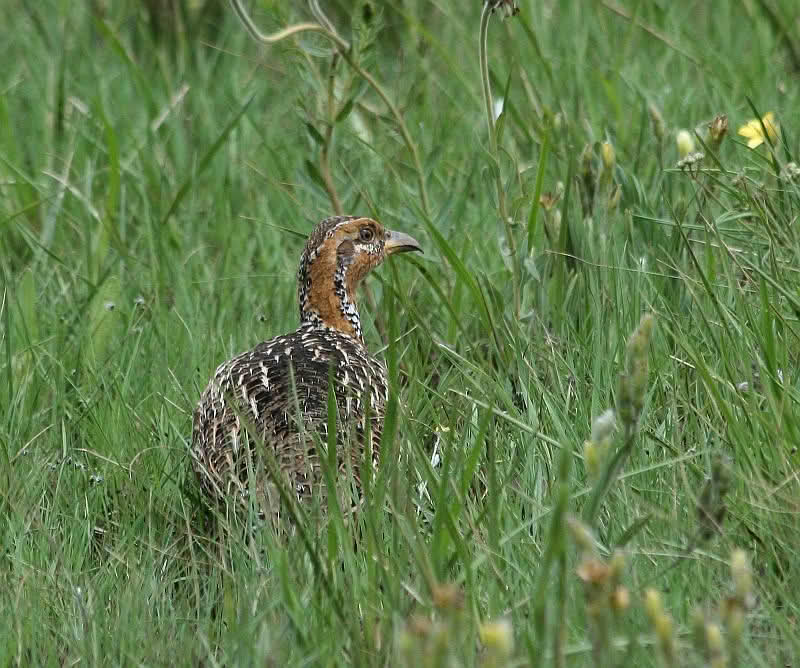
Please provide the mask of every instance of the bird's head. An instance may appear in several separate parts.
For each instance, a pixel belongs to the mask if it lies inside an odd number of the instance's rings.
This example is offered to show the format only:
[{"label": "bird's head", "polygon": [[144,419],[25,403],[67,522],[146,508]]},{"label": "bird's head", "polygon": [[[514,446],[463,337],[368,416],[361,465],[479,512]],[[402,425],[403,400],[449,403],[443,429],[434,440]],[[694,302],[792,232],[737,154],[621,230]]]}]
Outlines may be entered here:
[{"label": "bird's head", "polygon": [[391,254],[410,251],[423,251],[417,241],[407,234],[386,229],[378,222],[369,218],[350,216],[336,216],[324,220],[315,227],[308,240],[302,255],[298,275],[298,295],[301,323],[317,323],[333,328],[360,339],[362,338],[361,326],[355,296],[358,284],[369,272]]}]

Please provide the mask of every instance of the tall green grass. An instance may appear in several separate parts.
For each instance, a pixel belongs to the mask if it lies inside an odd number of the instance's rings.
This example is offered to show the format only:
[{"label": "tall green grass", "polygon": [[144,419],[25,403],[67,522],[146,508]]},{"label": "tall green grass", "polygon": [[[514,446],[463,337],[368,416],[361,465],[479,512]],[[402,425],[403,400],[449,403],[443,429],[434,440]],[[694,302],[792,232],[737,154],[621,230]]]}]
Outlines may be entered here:
[{"label": "tall green grass", "polygon": [[[163,3],[177,14],[148,14],[142,2],[1,5],[0,78],[0,600],[0,664],[297,665],[791,665],[798,657],[800,507],[797,363],[800,267],[796,65],[798,11],[791,0],[708,3],[527,3],[513,18],[488,17],[485,82],[479,66],[480,4],[335,2],[318,9],[259,2],[246,5],[261,32],[328,19],[343,44],[306,31],[267,47],[252,40],[233,12],[204,3]],[[294,274],[304,236],[315,222],[337,210],[372,215],[421,239],[426,256],[392,261],[374,273],[361,307],[369,346],[387,359],[393,388],[382,461],[361,512],[352,521],[310,505],[307,523],[281,536],[204,504],[187,459],[191,411],[216,364],[296,324]],[[655,317],[638,422],[606,439],[592,432],[593,420],[627,396],[633,334],[644,312]],[[772,110],[781,134],[751,150],[735,130]],[[674,134],[685,127],[705,157],[679,163]],[[728,132],[717,144],[706,127],[718,114],[728,115]],[[487,124],[486,84],[501,115]],[[744,575],[736,549],[744,549],[753,584]]]}]

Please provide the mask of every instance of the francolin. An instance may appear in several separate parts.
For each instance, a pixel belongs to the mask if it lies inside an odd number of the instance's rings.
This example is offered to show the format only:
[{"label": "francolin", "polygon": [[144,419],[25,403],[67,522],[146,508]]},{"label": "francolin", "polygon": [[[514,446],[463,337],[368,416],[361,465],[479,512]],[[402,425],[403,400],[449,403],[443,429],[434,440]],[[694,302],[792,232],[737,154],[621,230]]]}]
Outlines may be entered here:
[{"label": "francolin", "polygon": [[192,463],[205,492],[218,501],[246,499],[251,488],[259,495],[258,504],[267,512],[279,515],[280,503],[275,486],[270,481],[259,449],[268,448],[285,480],[299,500],[325,492],[318,444],[327,444],[329,385],[333,388],[337,410],[337,473],[352,471],[357,484],[365,447],[371,450],[373,464],[377,462],[388,390],[386,368],[365,347],[355,293],[361,280],[390,254],[422,250],[417,241],[407,234],[388,230],[371,218],[338,215],[324,220],[313,229],[302,254],[296,281],[301,324],[296,331],[266,341],[220,365],[202,395],[193,416]]}]

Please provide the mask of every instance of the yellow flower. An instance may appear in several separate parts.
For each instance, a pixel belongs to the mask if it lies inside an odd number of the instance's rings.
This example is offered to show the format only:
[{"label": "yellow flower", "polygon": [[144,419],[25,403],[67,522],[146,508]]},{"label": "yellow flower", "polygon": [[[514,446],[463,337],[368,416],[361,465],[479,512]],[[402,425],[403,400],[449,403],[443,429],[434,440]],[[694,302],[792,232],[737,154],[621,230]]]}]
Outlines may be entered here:
[{"label": "yellow flower", "polygon": [[748,139],[748,147],[752,149],[756,148],[766,141],[764,131],[766,128],[766,135],[771,142],[775,142],[780,132],[779,124],[775,121],[774,112],[769,112],[764,115],[762,119],[752,119],[738,129],[738,134]]}]

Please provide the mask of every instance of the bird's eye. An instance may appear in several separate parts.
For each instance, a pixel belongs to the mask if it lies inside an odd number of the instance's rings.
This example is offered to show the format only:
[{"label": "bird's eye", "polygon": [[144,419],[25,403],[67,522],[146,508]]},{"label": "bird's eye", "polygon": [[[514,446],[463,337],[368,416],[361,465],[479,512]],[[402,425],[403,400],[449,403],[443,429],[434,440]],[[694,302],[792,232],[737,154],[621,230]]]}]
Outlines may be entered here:
[{"label": "bird's eye", "polygon": [[368,227],[365,227],[360,230],[359,237],[362,242],[371,242],[374,237],[374,232],[372,228]]}]

